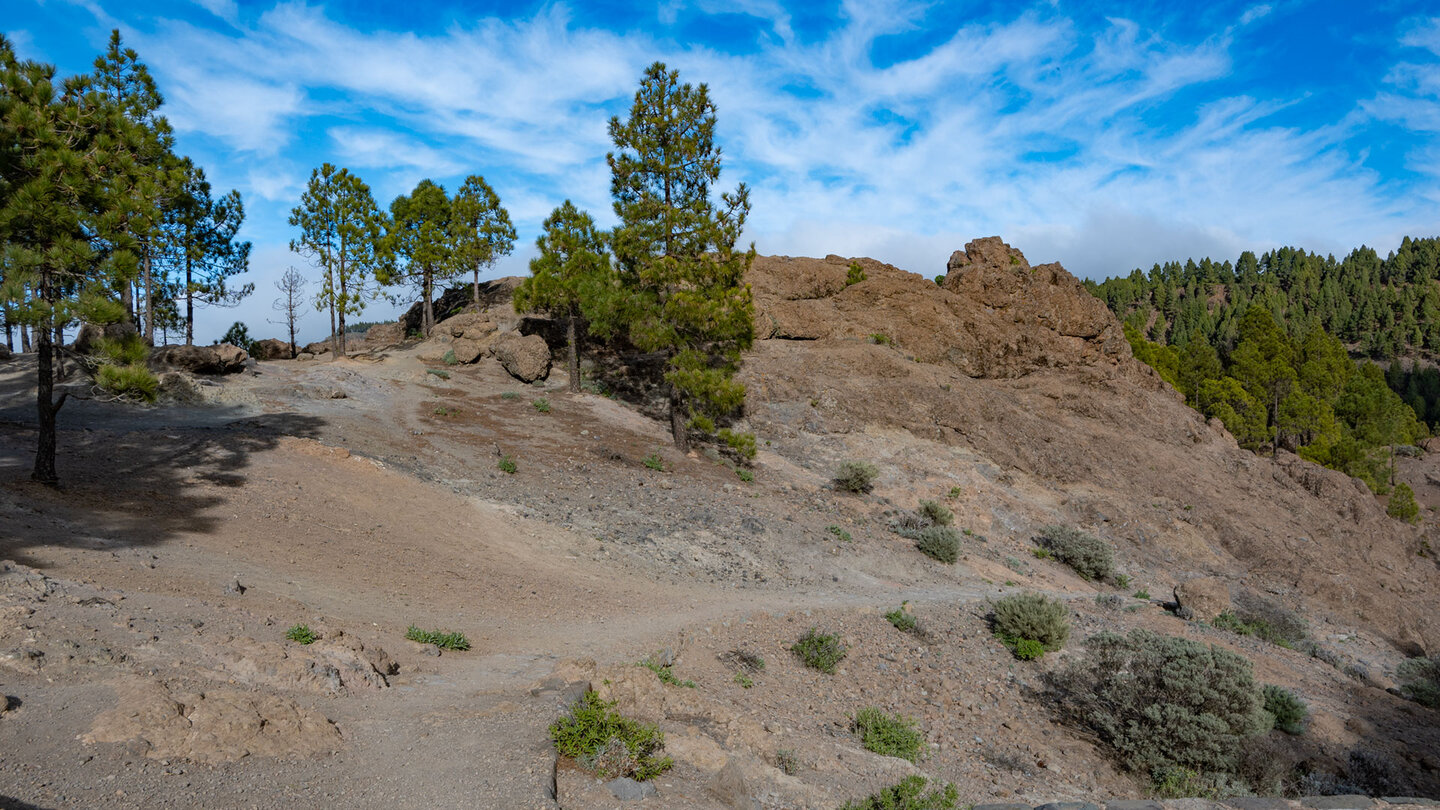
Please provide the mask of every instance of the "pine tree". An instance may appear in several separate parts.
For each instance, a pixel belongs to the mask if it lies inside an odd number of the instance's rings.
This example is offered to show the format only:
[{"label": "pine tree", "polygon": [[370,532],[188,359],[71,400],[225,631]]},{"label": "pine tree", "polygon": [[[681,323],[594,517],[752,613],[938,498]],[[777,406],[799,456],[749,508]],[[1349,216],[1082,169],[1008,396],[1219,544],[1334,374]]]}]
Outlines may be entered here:
[{"label": "pine tree", "polygon": [[1231,358],[1230,375],[1243,384],[1249,393],[1258,401],[1265,404],[1270,413],[1270,425],[1275,429],[1274,446],[1278,447],[1281,439],[1279,413],[1281,403],[1289,394],[1296,381],[1297,375],[1291,364],[1292,350],[1290,344],[1272,315],[1265,307],[1255,304],[1247,311],[1240,325],[1239,342]]},{"label": "pine tree", "polygon": [[291,212],[289,223],[302,229],[301,236],[290,243],[291,250],[309,257],[323,272],[320,291],[316,299],[316,310],[330,310],[332,350],[337,357],[345,355],[344,336],[346,315],[359,315],[372,295],[369,283],[387,264],[384,230],[386,222],[366,184],[346,169],[326,163],[313,171],[302,200]]},{"label": "pine tree", "polygon": [[538,256],[530,262],[531,277],[524,280],[514,293],[514,305],[517,312],[541,311],[566,319],[568,356],[569,390],[578,393],[580,386],[576,323],[583,317],[589,320],[599,320],[614,310],[614,277],[604,239],[588,213],[576,209],[571,201],[567,200],[544,221],[544,232],[537,240]]},{"label": "pine tree", "polygon": [[738,253],[734,249],[749,211],[748,189],[742,182],[734,193],[722,193],[718,206],[709,195],[721,172],[721,154],[714,142],[716,115],[706,85],[679,84],[678,73],[657,62],[646,69],[627,121],[612,117],[608,130],[617,150],[606,155],[612,174],[613,207],[620,221],[611,238],[628,298],[626,318],[631,339],[642,350],[663,352],[667,360],[665,379],[673,440],[678,449],[688,449],[688,427],[713,430],[714,419],[742,408],[746,389],[734,379],[742,352],[753,342],[753,303],[744,276],[754,258],[754,248]]},{"label": "pine tree", "polygon": [[451,234],[457,264],[462,270],[469,269],[473,274],[473,296],[477,309],[481,307],[479,281],[481,271],[512,251],[516,233],[507,211],[502,206],[498,195],[480,175],[470,175],[452,200]]},{"label": "pine tree", "polygon": [[125,116],[124,107],[94,88],[90,77],[71,77],[59,82],[54,67],[17,58],[9,41],[0,35],[0,241],[1,299],[11,306],[20,321],[34,326],[38,358],[37,383],[38,441],[32,478],[47,485],[56,485],[56,422],[67,396],[54,397],[57,337],[75,317],[83,301],[104,302],[135,272],[135,241],[126,224],[130,211],[114,193],[114,176],[133,172],[147,135]]},{"label": "pine tree", "polygon": [[304,289],[308,282],[298,270],[291,265],[275,284],[281,295],[272,304],[272,309],[282,313],[283,319],[280,323],[284,324],[288,329],[290,353],[292,360],[297,356],[296,335],[296,324],[300,317],[303,317],[302,306],[304,298]]},{"label": "pine tree", "polygon": [[227,307],[236,305],[253,291],[254,285],[247,283],[235,289],[227,285],[227,278],[248,271],[251,243],[236,240],[244,218],[244,208],[239,192],[233,190],[218,199],[214,198],[204,171],[188,159],[182,159],[179,171],[185,180],[165,222],[169,255],[182,280],[186,344],[194,344],[194,312],[196,304]]},{"label": "pine tree", "polygon": [[459,270],[451,235],[451,202],[444,188],[427,179],[420,182],[410,195],[401,195],[392,202],[390,209],[393,226],[389,234],[391,251],[397,260],[403,263],[388,267],[377,277],[381,284],[389,285],[407,283],[417,288],[423,302],[423,334],[428,338],[435,324],[433,304],[435,282],[451,277]]}]

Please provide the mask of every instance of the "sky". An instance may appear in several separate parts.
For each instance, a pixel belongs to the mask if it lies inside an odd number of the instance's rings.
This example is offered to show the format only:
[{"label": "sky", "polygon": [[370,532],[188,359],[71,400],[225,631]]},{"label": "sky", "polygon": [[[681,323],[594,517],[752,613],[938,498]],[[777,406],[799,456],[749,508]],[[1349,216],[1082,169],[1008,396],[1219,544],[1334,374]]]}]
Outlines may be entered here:
[{"label": "sky", "polygon": [[[63,74],[87,72],[115,28],[157,77],[180,151],[202,166],[218,192],[239,189],[248,214],[241,235],[255,244],[249,275],[257,290],[238,307],[197,314],[197,343],[216,339],[235,320],[246,322],[253,337],[279,335],[275,282],[288,266],[317,275],[288,245],[298,233],[286,223],[313,169],[326,161],[347,167],[368,182],[382,208],[427,177],[453,191],[472,173],[494,186],[518,228],[515,253],[498,261],[489,276],[525,275],[543,219],[566,198],[613,226],[607,164],[609,118],[627,114],[641,75],[657,59],[678,70],[682,81],[707,84],[718,109],[717,140],[725,155],[721,189],[747,183],[753,206],[745,234],[762,254],[870,256],[929,277],[944,272],[948,257],[972,238],[999,234],[1037,263],[1057,260],[1081,278],[1103,278],[1173,259],[1216,258],[1290,245],[1340,257],[1362,243],[1387,254],[1405,236],[1440,236],[1440,21],[1433,3],[1349,0],[1177,3],[1069,1],[787,3],[776,0],[551,3],[233,0],[5,0],[0,26],[21,57],[55,64]],[[301,322],[301,339],[319,339],[328,326],[314,311]],[[393,317],[397,307],[381,299],[366,309],[365,321]]]}]

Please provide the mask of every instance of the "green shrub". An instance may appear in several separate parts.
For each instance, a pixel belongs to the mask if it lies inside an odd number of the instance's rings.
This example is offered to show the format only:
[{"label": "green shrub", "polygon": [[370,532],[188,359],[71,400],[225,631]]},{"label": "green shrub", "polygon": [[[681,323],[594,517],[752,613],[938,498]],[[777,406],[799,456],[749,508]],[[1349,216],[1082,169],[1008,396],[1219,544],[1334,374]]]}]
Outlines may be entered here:
[{"label": "green shrub", "polygon": [[817,629],[813,627],[790,648],[806,666],[833,675],[836,666],[846,655],[847,649],[836,635],[819,633]]},{"label": "green shrub", "polygon": [[776,767],[786,774],[792,776],[799,771],[799,762],[793,751],[789,749],[777,749],[775,753],[775,763]]},{"label": "green shrub", "polygon": [[458,359],[453,349],[448,349],[442,357],[442,362],[449,366],[452,366],[458,364]]},{"label": "green shrub", "polygon": [[885,617],[894,627],[902,631],[908,632],[912,632],[916,630],[918,623],[914,615],[903,606],[885,614]]},{"label": "green shrub", "polygon": [[826,531],[834,536],[839,540],[843,542],[849,542],[853,539],[851,534],[843,528],[837,525],[831,525],[826,527]]},{"label": "green shrub", "polygon": [[310,645],[321,637],[305,624],[296,624],[289,628],[286,633],[286,639],[304,645]]},{"label": "green shrub", "polygon": [[856,262],[851,262],[848,267],[847,272],[846,285],[847,287],[866,280],[867,276],[862,267]]},{"label": "green shrub", "polygon": [[737,684],[746,689],[752,688],[754,685],[754,680],[749,674],[742,671],[734,673],[733,681]]},{"label": "green shrub", "polygon": [[1061,602],[1038,593],[1028,592],[1008,595],[992,602],[991,624],[995,633],[1012,646],[1023,640],[1029,640],[1039,643],[1044,651],[1057,651],[1062,649],[1070,634],[1070,625],[1067,607]]},{"label": "green shrub", "polygon": [[1017,658],[1024,661],[1036,660],[1043,657],[1045,650],[1044,646],[1041,642],[1030,639],[1018,639],[1014,645],[1014,653]]},{"label": "green shrub", "polygon": [[1220,648],[1136,629],[1126,636],[1105,632],[1088,639],[1085,655],[1064,669],[1046,675],[1052,698],[1063,719],[1092,732],[1108,745],[1122,766],[1154,777],[1167,768],[1186,768],[1201,774],[1234,772],[1243,742],[1270,725],[1248,659]]},{"label": "green shrub", "polygon": [[1103,540],[1074,528],[1055,525],[1044,528],[1038,538],[1042,547],[1050,551],[1057,560],[1069,566],[1085,580],[1106,580],[1115,574],[1113,552]]},{"label": "green shrub", "polygon": [[753,459],[757,456],[756,438],[754,434],[746,432],[742,433],[733,431],[728,428],[723,428],[718,431],[717,435],[731,450],[744,459]]},{"label": "green shrub", "polygon": [[1387,514],[1392,517],[1411,524],[1419,523],[1420,513],[1412,488],[1407,484],[1402,482],[1397,484],[1389,497],[1387,508]]},{"label": "green shrub", "polygon": [[1122,609],[1125,604],[1125,599],[1122,595],[1113,593],[1096,594],[1095,601],[1097,607],[1108,610],[1117,611]]},{"label": "green shrub", "polygon": [[516,463],[512,456],[508,455],[503,455],[498,462],[497,466],[499,470],[507,474],[512,474],[516,473],[518,468]]},{"label": "green shrub", "polygon": [[1290,690],[1276,685],[1266,685],[1263,689],[1264,710],[1274,717],[1273,727],[1291,735],[1297,735],[1304,732],[1309,710],[1304,701]]},{"label": "green shrub", "polygon": [[544,414],[550,413],[551,407],[547,398],[537,398],[532,401],[532,405],[537,412]]},{"label": "green shrub", "polygon": [[958,499],[962,493],[962,488],[959,486],[953,486],[948,490],[947,497],[952,500]]},{"label": "green shrub", "polygon": [[942,525],[947,526],[953,524],[954,518],[953,511],[936,501],[930,500],[921,500],[917,512],[934,525]]},{"label": "green shrub", "polygon": [[1142,588],[1134,592],[1133,598],[1137,599],[1148,600],[1151,598],[1147,589]]},{"label": "green shrub", "polygon": [[886,346],[893,345],[893,340],[889,335],[882,333],[873,333],[869,335],[870,341],[876,345]]},{"label": "green shrub", "polygon": [[614,703],[602,701],[593,690],[588,690],[567,715],[550,726],[549,732],[559,755],[569,757],[582,766],[607,779],[626,776],[642,781],[650,780],[672,767],[673,761],[669,756],[657,756],[664,746],[664,734],[655,726],[626,718],[613,710]]},{"label": "green shrub", "polygon": [[411,624],[404,637],[409,640],[424,644],[432,644],[440,648],[459,651],[467,651],[472,647],[464,634],[460,632],[444,632],[436,630],[425,631]]},{"label": "green shrub", "polygon": [[100,357],[104,363],[119,366],[145,363],[150,351],[139,334],[128,334],[118,338],[99,337],[93,344],[94,350],[91,354]]},{"label": "green shrub", "polygon": [[427,368],[425,373],[435,376],[440,379],[445,380],[450,380],[450,375],[448,371],[441,369],[433,369]]},{"label": "green shrub", "polygon": [[953,526],[931,526],[921,531],[916,541],[916,545],[919,550],[928,556],[943,563],[952,564],[957,561],[960,544],[960,534]]},{"label": "green shrub", "polygon": [[1396,671],[1396,678],[1405,697],[1432,708],[1440,709],[1440,656],[1410,658],[1400,663]]},{"label": "green shrub", "polygon": [[1116,573],[1113,578],[1113,581],[1116,587],[1122,590],[1127,589],[1132,581],[1129,575],[1121,573]]},{"label": "green shrub", "polygon": [[641,666],[652,671],[663,684],[690,688],[696,688],[696,683],[692,680],[687,679],[683,680],[674,675],[669,665],[663,665],[657,662],[652,658],[637,663],[637,666]]},{"label": "green shrub", "polygon": [[218,343],[233,345],[249,353],[253,351],[254,341],[250,338],[247,327],[242,321],[233,323]]},{"label": "green shrub", "polygon": [[847,803],[840,810],[955,810],[958,806],[958,791],[952,783],[927,791],[927,779],[919,775],[911,775],[900,782],[865,799]]},{"label": "green shrub", "polygon": [[501,393],[500,397],[505,400],[512,400],[519,399],[521,395],[517,392],[511,391],[507,391]]},{"label": "green shrub", "polygon": [[1232,632],[1238,635],[1252,635],[1254,632],[1253,628],[1239,619],[1232,611],[1224,611],[1217,615],[1211,622],[1212,626]]},{"label": "green shrub", "polygon": [[888,715],[876,706],[862,708],[854,717],[851,729],[860,736],[862,747],[879,754],[904,759],[913,763],[918,761],[925,744],[923,735],[913,721],[897,715]]},{"label": "green shrub", "polygon": [[867,493],[872,490],[875,481],[879,474],[878,468],[871,462],[860,460],[849,460],[842,463],[837,470],[834,479],[835,489],[855,493]]},{"label": "green shrub", "polygon": [[1234,601],[1234,617],[1244,628],[1230,628],[1247,635],[1251,634],[1275,644],[1293,649],[1307,638],[1309,628],[1304,618],[1275,602],[1252,591],[1242,589]]},{"label": "green shrub", "polygon": [[653,452],[643,460],[644,466],[652,470],[664,472],[665,468],[663,460],[657,452]]},{"label": "green shrub", "polygon": [[124,366],[105,364],[98,367],[95,378],[96,385],[103,390],[117,397],[150,403],[156,400],[159,384],[158,378],[143,365],[138,363]]}]

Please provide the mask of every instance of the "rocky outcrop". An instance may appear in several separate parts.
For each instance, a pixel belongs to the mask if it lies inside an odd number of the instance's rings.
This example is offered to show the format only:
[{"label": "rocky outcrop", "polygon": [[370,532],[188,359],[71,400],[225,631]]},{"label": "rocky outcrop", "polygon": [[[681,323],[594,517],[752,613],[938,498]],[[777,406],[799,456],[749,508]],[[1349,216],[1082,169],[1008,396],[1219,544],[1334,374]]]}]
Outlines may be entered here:
[{"label": "rocky outcrop", "polygon": [[398,345],[405,340],[405,332],[401,324],[396,322],[377,324],[365,332],[365,342],[373,348],[387,348]]},{"label": "rocky outcrop", "polygon": [[255,341],[251,348],[251,356],[260,361],[267,361],[291,359],[294,353],[292,344],[278,339],[271,338]]},{"label": "rocky outcrop", "polygon": [[551,353],[544,339],[538,335],[522,335],[511,333],[500,336],[495,340],[491,350],[509,374],[520,380],[527,383],[546,378],[549,374],[551,362]]},{"label": "rocky outcrop", "polygon": [[[1130,360],[1130,350],[1120,326],[1108,309],[1057,263],[1031,267],[1020,252],[994,237],[974,241],[953,255],[943,285],[873,259],[757,257],[748,277],[756,301],[756,337],[763,339],[872,341],[892,346],[918,362],[952,365],[968,376],[978,378],[1020,378],[1042,368],[1120,366]],[[864,271],[865,281],[846,284],[852,263]]]},{"label": "rocky outcrop", "polygon": [[1174,590],[1175,600],[1181,610],[1188,610],[1192,618],[1203,621],[1211,621],[1221,614],[1231,610],[1232,604],[1228,583],[1219,577],[1197,577],[1185,581],[1176,586]]},{"label": "rocky outcrop", "polygon": [[[471,307],[474,297],[472,284],[466,283],[445,290],[433,303],[433,311],[437,324]],[[480,310],[490,309],[509,304],[515,289],[523,279],[513,276],[480,282]],[[404,334],[419,334],[423,327],[423,302],[416,301],[398,320]]]},{"label": "rocky outcrop", "polygon": [[244,350],[230,344],[220,344],[212,346],[168,345],[153,349],[150,358],[150,366],[158,370],[181,370],[196,374],[226,374],[237,373],[245,369],[249,356]]},{"label": "rocky outcrop", "polygon": [[77,354],[87,355],[92,353],[96,350],[98,341],[102,339],[117,341],[138,333],[134,324],[126,322],[100,325],[89,323],[82,324],[71,347]]}]

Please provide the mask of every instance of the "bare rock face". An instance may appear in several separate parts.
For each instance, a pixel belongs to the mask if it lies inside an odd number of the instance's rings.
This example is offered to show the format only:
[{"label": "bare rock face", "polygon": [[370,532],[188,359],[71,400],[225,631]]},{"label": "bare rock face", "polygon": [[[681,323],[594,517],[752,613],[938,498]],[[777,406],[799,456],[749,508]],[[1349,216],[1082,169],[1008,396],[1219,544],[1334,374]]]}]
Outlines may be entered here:
[{"label": "bare rock face", "polygon": [[117,690],[118,706],[98,716],[89,732],[80,737],[86,744],[136,742],[151,759],[183,759],[206,764],[233,762],[249,756],[304,757],[331,753],[343,746],[339,730],[319,712],[303,707],[288,698],[219,688],[197,693],[176,693],[156,681],[136,680]]},{"label": "bare rock face", "polygon": [[492,347],[493,354],[510,374],[520,380],[527,383],[546,378],[550,372],[551,353],[544,339],[537,335],[521,335],[510,333],[496,338]]},{"label": "bare rock face", "polygon": [[466,312],[442,321],[436,325],[435,331],[445,333],[455,338],[466,338],[474,340],[480,340],[494,333],[498,328],[494,321],[480,314],[472,312]]},{"label": "bare rock face", "polygon": [[158,369],[182,370],[195,374],[224,374],[237,373],[244,370],[250,356],[243,350],[228,343],[212,346],[169,345],[160,347],[152,351],[150,359],[151,366]]},{"label": "bare rock face", "polygon": [[1210,621],[1222,613],[1230,611],[1232,607],[1229,587],[1225,580],[1217,577],[1201,577],[1188,580],[1177,585],[1174,591],[1176,602],[1183,608],[1188,608],[1197,620]]},{"label": "bare rock face", "polygon": [[386,348],[400,344],[405,338],[405,333],[402,325],[397,322],[377,324],[365,332],[365,342],[375,348]]},{"label": "bare rock face", "polygon": [[[973,378],[1020,378],[1044,368],[1121,367],[1131,358],[1121,327],[1107,308],[1057,263],[1031,267],[1022,254],[995,237],[974,241],[953,255],[941,289],[928,279],[870,259],[757,257],[748,277],[755,298],[757,338],[800,340],[856,340],[882,342],[919,362],[949,364]],[[846,285],[852,263],[864,271],[865,281]]]},{"label": "bare rock face", "polygon": [[327,339],[310,343],[301,348],[301,353],[306,353],[316,357],[332,352],[332,342],[327,337]]},{"label": "bare rock face", "polygon": [[251,355],[257,360],[264,361],[291,359],[293,347],[290,343],[274,338],[255,341],[252,345]]}]

